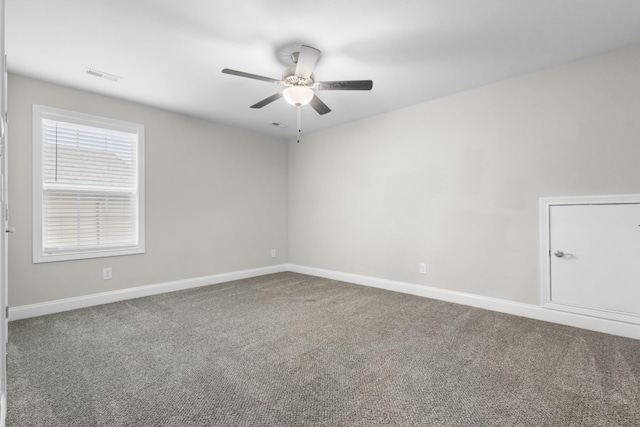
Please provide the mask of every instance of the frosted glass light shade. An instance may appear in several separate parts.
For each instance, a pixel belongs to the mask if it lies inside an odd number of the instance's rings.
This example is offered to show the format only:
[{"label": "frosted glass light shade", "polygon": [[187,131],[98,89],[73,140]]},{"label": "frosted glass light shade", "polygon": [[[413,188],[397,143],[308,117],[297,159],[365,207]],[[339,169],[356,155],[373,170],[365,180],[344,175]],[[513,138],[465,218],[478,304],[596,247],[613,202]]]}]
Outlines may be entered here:
[{"label": "frosted glass light shade", "polygon": [[283,93],[285,100],[289,103],[296,106],[300,106],[308,104],[314,96],[314,92],[309,88],[302,86],[292,86],[285,89]]}]

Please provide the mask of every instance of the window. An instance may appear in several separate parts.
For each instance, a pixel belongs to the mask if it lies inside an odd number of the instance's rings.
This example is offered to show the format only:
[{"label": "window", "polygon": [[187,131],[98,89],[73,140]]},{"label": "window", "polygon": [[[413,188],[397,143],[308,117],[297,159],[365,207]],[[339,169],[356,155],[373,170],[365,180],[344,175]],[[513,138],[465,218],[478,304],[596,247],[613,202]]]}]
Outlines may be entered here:
[{"label": "window", "polygon": [[33,105],[33,263],[144,253],[144,125],[136,124],[42,106]]}]

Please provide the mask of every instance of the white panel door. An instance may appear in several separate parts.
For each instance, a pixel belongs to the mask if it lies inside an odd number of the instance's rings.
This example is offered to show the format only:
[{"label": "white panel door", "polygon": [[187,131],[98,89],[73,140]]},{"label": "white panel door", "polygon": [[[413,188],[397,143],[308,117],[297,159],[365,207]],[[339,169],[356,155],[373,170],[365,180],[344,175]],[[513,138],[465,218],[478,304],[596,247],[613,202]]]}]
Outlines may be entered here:
[{"label": "white panel door", "polygon": [[554,205],[549,207],[549,233],[550,303],[625,315],[640,316],[640,203],[622,203],[620,204],[584,204]]}]

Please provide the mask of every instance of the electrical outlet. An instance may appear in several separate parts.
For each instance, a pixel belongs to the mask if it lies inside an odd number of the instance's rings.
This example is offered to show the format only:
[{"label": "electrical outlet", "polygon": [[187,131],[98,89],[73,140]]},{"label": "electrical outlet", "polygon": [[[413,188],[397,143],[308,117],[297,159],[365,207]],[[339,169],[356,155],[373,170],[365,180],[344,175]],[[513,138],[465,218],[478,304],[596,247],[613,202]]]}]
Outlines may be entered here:
[{"label": "electrical outlet", "polygon": [[275,258],[276,256],[276,249],[272,249],[271,252],[271,257]]},{"label": "electrical outlet", "polygon": [[426,263],[420,263],[419,266],[419,270],[420,274],[427,274],[427,268]]},{"label": "electrical outlet", "polygon": [[112,268],[110,267],[108,268],[103,268],[103,280],[108,280],[112,279]]}]

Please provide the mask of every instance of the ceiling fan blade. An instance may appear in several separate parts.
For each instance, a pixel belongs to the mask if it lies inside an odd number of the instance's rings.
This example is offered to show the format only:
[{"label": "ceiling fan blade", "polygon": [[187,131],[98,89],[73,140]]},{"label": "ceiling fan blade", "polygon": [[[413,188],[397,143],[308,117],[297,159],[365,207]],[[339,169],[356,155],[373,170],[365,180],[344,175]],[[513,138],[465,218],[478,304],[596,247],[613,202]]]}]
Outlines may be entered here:
[{"label": "ceiling fan blade", "polygon": [[281,83],[281,80],[279,80],[267,77],[249,73],[244,72],[226,68],[222,70],[222,73],[243,77],[275,83]]},{"label": "ceiling fan blade", "polygon": [[323,115],[330,112],[331,110],[328,106],[315,95],[314,95],[309,104],[321,115]]},{"label": "ceiling fan blade", "polygon": [[370,80],[356,80],[354,81],[338,81],[316,82],[315,88],[319,90],[371,90],[374,83]]},{"label": "ceiling fan blade", "polygon": [[311,75],[320,57],[321,52],[317,49],[308,46],[302,45],[299,54],[295,74],[300,77],[305,78],[309,78]]},{"label": "ceiling fan blade", "polygon": [[255,104],[250,107],[251,108],[261,108],[277,100],[283,96],[283,92],[279,92],[262,100]]}]

